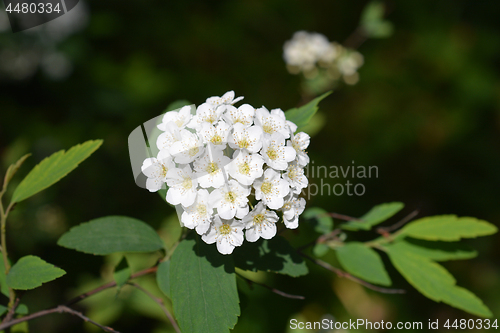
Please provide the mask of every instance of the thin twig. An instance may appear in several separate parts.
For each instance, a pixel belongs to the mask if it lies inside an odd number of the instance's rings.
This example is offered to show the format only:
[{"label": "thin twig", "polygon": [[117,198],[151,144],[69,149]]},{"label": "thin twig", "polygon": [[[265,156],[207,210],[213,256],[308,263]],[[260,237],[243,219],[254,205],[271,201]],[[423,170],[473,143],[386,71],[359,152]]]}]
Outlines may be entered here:
[{"label": "thin twig", "polygon": [[378,292],[389,294],[402,294],[407,292],[401,289],[396,289],[384,288],[376,286],[354,276],[342,270],[332,266],[329,264],[321,260],[313,258],[299,251],[297,252],[305,258],[322,267],[337,274],[337,276],[346,278],[358,283],[368,288]]},{"label": "thin twig", "polygon": [[[78,296],[70,300],[63,305],[69,306],[74,304],[86,298],[104,290],[111,288],[116,286],[116,281],[111,281],[92,290]],[[141,276],[156,272],[157,270],[157,266],[155,266],[138,272],[131,275],[130,280],[134,279]]]},{"label": "thin twig", "polygon": [[21,298],[17,297],[13,305],[9,310],[7,314],[2,321],[1,324],[11,321],[15,312],[15,311],[19,304]]},{"label": "thin twig", "polygon": [[135,287],[143,292],[148,296],[160,306],[170,322],[174,329],[177,333],[181,333],[181,332],[175,320],[166,307],[162,299],[153,295],[151,293],[141,286],[135,283],[130,282],[126,284],[128,284]]},{"label": "thin twig", "polygon": [[[353,217],[352,217],[345,215],[332,212],[330,213],[326,213],[325,215],[342,220],[349,221],[361,221],[361,219]],[[320,215],[321,216],[324,214]]]},{"label": "thin twig", "polygon": [[415,210],[408,215],[398,222],[388,227],[378,227],[376,231],[380,234],[385,236],[389,234],[390,232],[400,228],[413,219],[420,212],[417,210]]},{"label": "thin twig", "polygon": [[324,243],[331,239],[337,239],[336,236],[342,231],[339,227],[329,233],[320,236],[316,239],[297,248],[300,252],[301,251],[313,245],[318,244]]},{"label": "thin twig", "polygon": [[109,327],[104,326],[95,322],[81,313],[63,305],[60,305],[54,308],[33,313],[33,314],[4,323],[0,324],[0,331],[17,324],[38,318],[47,315],[54,313],[68,313],[79,317],[85,321],[91,323],[100,328],[106,332],[117,333],[121,333]]},{"label": "thin twig", "polygon": [[243,279],[251,286],[254,284],[256,284],[266,288],[272,292],[277,294],[283,297],[293,299],[305,299],[305,297],[304,296],[296,295],[289,294],[272,287],[269,286],[249,279],[245,277],[238,273],[236,273],[236,275]]}]

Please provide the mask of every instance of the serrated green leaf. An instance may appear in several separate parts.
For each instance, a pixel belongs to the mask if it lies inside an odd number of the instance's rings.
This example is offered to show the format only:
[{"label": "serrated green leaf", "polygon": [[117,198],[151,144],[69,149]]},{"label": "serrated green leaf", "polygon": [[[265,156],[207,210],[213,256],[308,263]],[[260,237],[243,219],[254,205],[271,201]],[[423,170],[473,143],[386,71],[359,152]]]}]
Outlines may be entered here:
[{"label": "serrated green leaf", "polygon": [[181,242],[176,249],[171,259],[170,269],[171,297],[175,316],[183,333],[197,333],[201,332],[212,333],[220,333],[227,332],[234,327],[240,314],[239,301],[234,270],[234,264],[231,256],[225,256],[218,253],[215,246],[206,244],[196,235],[192,235]]},{"label": "serrated green leaf", "polygon": [[327,211],[321,208],[317,207],[308,208],[303,212],[302,217],[312,223],[315,231],[322,234],[326,234],[332,231],[334,223],[332,217],[330,217]]},{"label": "serrated green leaf", "polygon": [[377,252],[361,243],[355,242],[350,242],[344,246],[335,248],[338,260],[345,270],[358,277],[369,282],[385,286],[390,286],[392,283],[381,259]]},{"label": "serrated green leaf", "polygon": [[437,302],[443,302],[472,314],[484,317],[492,317],[491,312],[479,298],[469,291],[455,285],[456,281],[454,277],[442,266],[429,259],[414,253],[402,251],[396,247],[389,247],[385,247],[392,263],[405,279],[421,293],[425,296]]},{"label": "serrated green leaf", "polygon": [[159,250],[163,248],[163,243],[156,231],[147,224],[139,220],[133,218],[122,216],[108,216],[89,221],[72,228],[59,239],[57,244],[64,247],[87,253],[98,255],[106,255],[117,252],[151,252]]},{"label": "serrated green leaf", "polygon": [[51,155],[50,157],[46,158],[32,169],[28,175],[23,179],[13,193],[12,202],[19,202],[37,193],[54,184],[73,170],[84,160],[90,156],[102,144],[102,140],[96,140],[92,141],[88,141],[82,144],[76,145],[66,152],[62,150]]},{"label": "serrated green leaf", "polygon": [[312,250],[313,254],[317,257],[320,257],[325,255],[330,249],[331,248],[327,245],[323,243],[318,243],[316,244],[315,244]]},{"label": "serrated green leaf", "polygon": [[370,230],[372,227],[385,221],[391,217],[404,208],[404,204],[400,202],[393,202],[389,203],[386,203],[375,206],[358,220],[351,221],[341,226],[344,229],[353,231],[358,230]]},{"label": "serrated green leaf", "polygon": [[401,230],[400,234],[419,239],[434,241],[457,241],[463,238],[472,238],[494,234],[498,231],[497,227],[492,224],[485,221],[470,217],[458,217],[454,215],[442,215],[440,216],[435,216],[422,218],[408,224]]},{"label": "serrated green leaf", "polygon": [[392,247],[396,251],[404,251],[409,252],[437,261],[460,260],[473,258],[477,256],[477,252],[469,247],[465,244],[458,242],[439,242],[419,240],[410,238],[404,238],[406,239],[399,240],[393,243],[385,245],[387,247]]},{"label": "serrated green leaf", "polygon": [[244,270],[257,271],[266,271],[289,275],[295,277],[305,275],[309,272],[307,266],[304,260],[290,244],[283,237],[277,236],[269,240],[260,239],[256,242],[252,243],[248,243],[243,247],[236,248],[233,253],[234,260],[236,267]]},{"label": "serrated green leaf", "polygon": [[318,97],[314,99],[308,103],[298,108],[293,108],[285,112],[286,119],[295,123],[298,127],[298,131],[300,131],[302,127],[306,125],[314,114],[317,112],[319,102],[332,93],[332,91],[329,91]]},{"label": "serrated green leaf", "polygon": [[11,165],[8,168],[4,178],[3,188],[5,189],[7,185],[15,174],[16,174],[19,169],[24,162],[31,154],[27,154],[23,156],[18,160],[18,161]]},{"label": "serrated green leaf", "polygon": [[24,290],[33,289],[40,286],[44,283],[51,281],[62,276],[67,273],[65,271],[50,264],[38,257],[29,255],[18,260],[12,267],[6,277],[6,282],[9,287],[18,290]]},{"label": "serrated green leaf", "polygon": [[170,298],[171,297],[170,290],[170,261],[168,260],[169,261],[165,261],[161,262],[158,266],[158,269],[156,275],[157,283],[159,288],[166,296]]},{"label": "serrated green leaf", "polygon": [[120,288],[127,283],[131,275],[131,269],[125,256],[124,256],[119,263],[115,268],[115,270],[113,274],[114,279],[118,287]]}]

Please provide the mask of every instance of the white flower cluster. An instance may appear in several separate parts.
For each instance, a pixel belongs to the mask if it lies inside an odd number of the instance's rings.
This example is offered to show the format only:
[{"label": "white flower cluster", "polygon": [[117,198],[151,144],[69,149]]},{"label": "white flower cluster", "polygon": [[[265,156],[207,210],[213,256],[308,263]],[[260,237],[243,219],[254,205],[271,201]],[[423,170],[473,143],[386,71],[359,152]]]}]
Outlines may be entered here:
[{"label": "white flower cluster", "polygon": [[177,111],[167,112],[157,127],[162,131],[156,142],[159,152],[156,158],[148,158],[143,162],[142,171],[147,177],[146,188],[152,192],[158,191],[165,183],[168,187],[166,199],[169,204],[182,206],[181,224],[196,231],[208,245],[216,242],[218,251],[223,254],[230,254],[236,246],[242,246],[244,235],[248,242],[256,242],[259,238],[270,239],[276,235],[278,218],[277,212],[281,213],[286,227],[293,229],[298,227],[298,220],[305,207],[305,200],[298,197],[303,188],[307,187],[308,181],[303,170],[310,160],[305,150],[309,144],[310,138],[305,132],[296,133],[297,125],[286,120],[284,112],[280,109],[269,110],[263,107],[257,109],[246,103],[237,108],[233,105],[243,97],[234,98],[234,91],[229,91],[221,97],[211,97],[196,108],[196,113],[192,115],[190,106],[186,106]]},{"label": "white flower cluster", "polygon": [[284,58],[290,73],[298,75],[301,71],[308,78],[314,78],[318,73],[318,67],[327,69],[328,73],[333,79],[338,79],[341,75],[347,84],[355,84],[359,78],[357,71],[363,64],[363,57],[359,52],[348,49],[335,42],[330,42],[324,35],[317,33],[311,33],[304,31],[297,31],[290,40],[284,43]]}]

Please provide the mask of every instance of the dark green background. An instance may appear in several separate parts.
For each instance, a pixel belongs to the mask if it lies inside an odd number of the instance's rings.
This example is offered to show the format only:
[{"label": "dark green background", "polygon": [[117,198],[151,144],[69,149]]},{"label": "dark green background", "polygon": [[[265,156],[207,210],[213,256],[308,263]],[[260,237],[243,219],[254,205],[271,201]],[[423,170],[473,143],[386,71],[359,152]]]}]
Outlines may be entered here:
[{"label": "dark green background", "polygon": [[[168,229],[164,221],[174,213],[158,196],[135,186],[128,155],[127,136],[136,126],[160,114],[170,102],[183,98],[200,105],[207,97],[233,90],[252,105],[288,109],[301,104],[300,77],[287,73],[282,57],[282,45],[297,30],[316,31],[341,44],[356,29],[365,1],[318,1],[250,0],[242,1],[94,1],[85,3],[91,14],[86,28],[53,45],[36,34],[1,32],[0,51],[54,49],[65,54],[73,64],[73,73],[64,80],[53,80],[40,70],[20,81],[0,71],[0,153],[2,170],[26,152],[34,153],[19,173],[26,174],[30,167],[52,153],[90,139],[104,138],[103,146],[68,177],[55,186],[17,206],[8,225],[8,243],[12,259],[29,254],[37,255],[69,272],[64,277],[28,294],[25,301],[32,312],[55,305],[85,289],[86,283],[98,283],[105,266],[103,259],[56,247],[56,239],[71,226],[105,215],[128,215]],[[358,217],[375,204],[394,200],[406,202],[405,213],[419,208],[421,216],[450,213],[481,218],[497,224],[500,217],[500,97],[499,64],[500,41],[499,6],[497,1],[428,1],[388,1],[389,18],[396,30],[389,39],[369,39],[359,49],[365,59],[357,86],[341,86],[320,105],[326,124],[310,143],[309,154],[316,165],[378,165],[379,177],[361,181],[367,186],[365,196],[315,196],[307,205]],[[242,296],[242,316],[234,332],[285,332],[291,316],[316,321],[325,313],[346,321],[350,318],[381,318],[392,321],[466,318],[470,315],[427,299],[410,287],[393,268],[389,270],[396,286],[409,290],[406,295],[383,295],[363,291],[319,268],[310,267],[312,274],[303,278],[268,277],[266,282],[288,292],[307,296],[305,301],[287,300],[258,287]],[[480,296],[496,315],[500,314],[499,235],[467,242],[481,251],[477,259],[444,264],[462,285]],[[122,311],[110,325],[124,332],[167,332],[168,323],[147,317],[119,296]],[[33,332],[84,332],[84,324],[71,316],[55,315],[30,323]],[[304,244],[314,236],[303,227],[286,235],[297,244]],[[350,236],[363,240],[376,236],[372,232]],[[344,298],[352,305],[342,306],[337,290],[344,290]],[[325,260],[334,262],[330,254]]]}]

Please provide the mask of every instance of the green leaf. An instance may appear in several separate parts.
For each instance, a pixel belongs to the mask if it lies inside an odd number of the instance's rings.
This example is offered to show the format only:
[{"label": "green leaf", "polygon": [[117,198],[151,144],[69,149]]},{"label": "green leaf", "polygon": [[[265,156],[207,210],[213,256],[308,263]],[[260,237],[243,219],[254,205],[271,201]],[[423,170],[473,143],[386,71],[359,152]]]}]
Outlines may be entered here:
[{"label": "green leaf", "polygon": [[393,31],[393,26],[391,22],[384,20],[385,8],[383,3],[379,1],[372,1],[367,5],[363,11],[361,16],[360,25],[368,36],[372,38],[386,38],[392,35]]},{"label": "green leaf", "polygon": [[156,275],[157,283],[159,288],[166,296],[170,298],[171,297],[170,290],[170,261],[168,260],[169,261],[165,261],[161,262],[158,266],[158,269]]},{"label": "green leaf", "polygon": [[381,259],[377,252],[361,243],[355,242],[350,242],[344,246],[335,248],[338,260],[345,270],[358,277],[369,282],[385,286],[390,286],[392,283]]},{"label": "green leaf", "polygon": [[492,313],[477,296],[465,289],[455,285],[456,281],[452,275],[442,266],[427,258],[411,252],[403,251],[393,246],[388,246],[386,249],[392,263],[405,279],[421,293],[425,296],[437,302],[443,302],[457,308],[476,315],[484,317],[491,317]]},{"label": "green leaf", "polygon": [[[28,308],[25,304],[21,304],[16,308],[15,313],[21,315],[26,315],[29,313]],[[0,305],[0,316],[1,316],[6,313],[8,309],[6,306]]]},{"label": "green leaf", "polygon": [[437,242],[420,240],[408,238],[393,243],[384,246],[393,248],[396,251],[404,251],[413,253],[435,261],[444,261],[453,260],[470,259],[477,256],[477,252],[469,247],[465,244],[458,242]]},{"label": "green leaf", "polygon": [[331,248],[327,245],[323,243],[318,243],[316,244],[315,244],[312,250],[313,254],[317,257],[321,257],[325,255],[330,249]]},{"label": "green leaf", "polygon": [[113,274],[114,279],[118,287],[120,288],[127,283],[131,275],[131,269],[125,256],[124,256],[119,263],[115,268],[115,270]]},{"label": "green leaf", "polygon": [[206,244],[196,235],[192,235],[182,241],[175,250],[171,259],[170,270],[171,298],[175,315],[178,321],[182,333],[196,333],[200,332],[211,333],[220,333],[227,332],[234,327],[240,314],[239,301],[234,271],[234,264],[231,256],[226,256],[218,253],[214,244],[210,245]]},{"label": "green leaf", "polygon": [[312,224],[315,231],[322,234],[326,234],[332,231],[334,223],[332,218],[329,215],[327,211],[321,208],[317,207],[307,208],[303,213],[302,216],[304,219],[309,220]]},{"label": "green leaf", "polygon": [[358,230],[370,230],[374,226],[378,224],[383,222],[391,217],[404,208],[404,204],[400,202],[394,202],[390,203],[386,203],[375,206],[358,220],[348,222],[347,224],[342,225],[343,230],[344,229],[353,231]]},{"label": "green leaf", "polygon": [[102,144],[102,140],[96,140],[92,141],[88,141],[82,144],[76,145],[66,152],[62,150],[51,155],[50,157],[46,158],[31,170],[29,174],[23,179],[13,193],[12,202],[19,202],[37,193],[54,184],[73,170],[84,160],[90,156]]},{"label": "green leaf", "polygon": [[319,102],[332,93],[332,91],[329,91],[318,97],[314,99],[308,103],[298,108],[293,108],[289,110],[285,113],[286,119],[293,122],[298,126],[298,130],[300,131],[302,127],[306,125],[314,114],[317,112]]},{"label": "green leaf", "polygon": [[22,257],[17,263],[13,265],[6,277],[6,283],[11,288],[19,290],[24,290],[33,289],[40,286],[44,283],[51,281],[62,276],[67,273],[65,271],[50,264],[38,257],[30,255]]},{"label": "green leaf", "polygon": [[470,217],[462,217],[460,218],[454,215],[442,215],[440,216],[435,216],[422,218],[412,222],[407,225],[401,230],[400,234],[420,239],[432,241],[457,241],[463,238],[472,238],[494,234],[498,231],[497,227],[492,224],[485,221]]},{"label": "green leaf", "polygon": [[31,154],[27,154],[23,156],[17,161],[17,162],[9,166],[6,173],[4,178],[3,189],[5,189],[7,185],[19,169],[24,162]]},{"label": "green leaf", "polygon": [[163,248],[163,243],[156,231],[147,224],[139,220],[133,218],[122,216],[108,216],[89,221],[72,228],[58,240],[58,245],[86,253],[98,255],[106,255],[117,252],[151,252],[159,250]]},{"label": "green leaf", "polygon": [[309,272],[304,260],[290,244],[283,237],[277,236],[269,240],[260,239],[256,242],[252,243],[248,243],[243,247],[239,247],[235,249],[233,254],[235,265],[243,270],[258,271],[256,270],[272,272],[289,275],[295,277],[305,275]]}]

